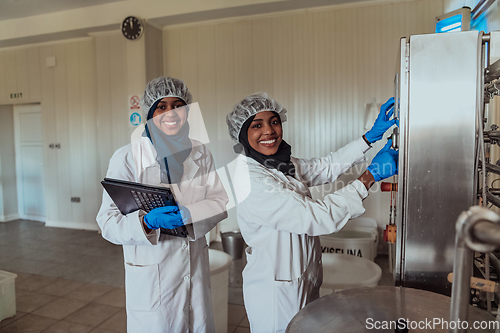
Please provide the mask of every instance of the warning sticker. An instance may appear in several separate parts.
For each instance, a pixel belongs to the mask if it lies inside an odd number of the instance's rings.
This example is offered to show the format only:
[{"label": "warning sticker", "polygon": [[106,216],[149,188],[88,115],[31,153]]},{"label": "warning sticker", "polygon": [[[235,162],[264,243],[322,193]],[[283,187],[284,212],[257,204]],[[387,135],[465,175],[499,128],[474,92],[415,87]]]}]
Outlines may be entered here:
[{"label": "warning sticker", "polygon": [[137,95],[133,95],[129,96],[129,109],[132,110],[136,110],[140,109],[140,107],[139,103],[140,97]]}]

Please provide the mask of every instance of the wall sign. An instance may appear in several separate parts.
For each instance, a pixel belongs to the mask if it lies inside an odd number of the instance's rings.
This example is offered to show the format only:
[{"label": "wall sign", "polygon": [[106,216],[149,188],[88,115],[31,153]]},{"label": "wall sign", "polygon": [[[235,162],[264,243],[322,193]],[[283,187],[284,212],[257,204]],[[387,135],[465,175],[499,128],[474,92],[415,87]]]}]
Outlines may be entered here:
[{"label": "wall sign", "polygon": [[141,115],[137,112],[135,112],[130,115],[130,123],[134,126],[138,126],[141,122]]},{"label": "wall sign", "polygon": [[128,99],[129,117],[130,124],[134,127],[138,126],[141,122],[142,121],[142,117],[140,113],[140,105],[139,103],[140,99],[139,95],[129,95]]},{"label": "wall sign", "polygon": [[129,109],[132,110],[138,110],[140,109],[139,100],[140,102],[140,97],[137,95],[130,95],[129,98]]},{"label": "wall sign", "polygon": [[20,98],[22,98],[22,92],[18,93],[11,93],[10,96],[11,99]]}]

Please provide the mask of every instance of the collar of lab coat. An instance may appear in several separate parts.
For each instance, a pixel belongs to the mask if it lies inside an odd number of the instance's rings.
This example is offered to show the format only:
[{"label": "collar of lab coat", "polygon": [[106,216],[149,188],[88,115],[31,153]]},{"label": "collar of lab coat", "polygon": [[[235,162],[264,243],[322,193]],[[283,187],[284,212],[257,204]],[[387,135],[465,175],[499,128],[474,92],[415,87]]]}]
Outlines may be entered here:
[{"label": "collar of lab coat", "polygon": [[[308,197],[312,197],[309,189],[299,172],[295,172],[295,177],[288,176],[281,172],[275,169],[267,168],[253,159],[244,155],[240,155],[237,160],[237,168],[239,169],[238,176],[238,181],[244,182],[246,178],[248,183],[249,183],[250,178],[268,177],[272,177],[286,186],[291,190],[298,192]],[[295,164],[296,171],[299,163],[297,159],[292,156],[290,160]],[[247,184],[247,191],[250,191],[250,184]]]},{"label": "collar of lab coat", "polygon": [[[159,165],[156,159],[157,155],[156,150],[148,137],[141,137],[132,142],[132,152],[137,174],[137,177],[149,167],[158,167],[159,171]],[[188,157],[184,162],[184,173],[181,182],[181,190],[189,185],[192,181],[200,168],[203,154],[200,150],[202,144],[198,141],[191,139],[193,148],[190,155]]]},{"label": "collar of lab coat", "polygon": [[[240,154],[238,158],[238,163],[242,163],[248,166],[248,169],[251,173],[251,169],[255,169],[263,176],[268,175],[273,177],[278,178],[287,182],[291,182],[289,178],[296,179],[281,172],[276,169],[266,167],[252,158],[244,155]],[[296,165],[295,157],[291,157],[291,161]]]}]

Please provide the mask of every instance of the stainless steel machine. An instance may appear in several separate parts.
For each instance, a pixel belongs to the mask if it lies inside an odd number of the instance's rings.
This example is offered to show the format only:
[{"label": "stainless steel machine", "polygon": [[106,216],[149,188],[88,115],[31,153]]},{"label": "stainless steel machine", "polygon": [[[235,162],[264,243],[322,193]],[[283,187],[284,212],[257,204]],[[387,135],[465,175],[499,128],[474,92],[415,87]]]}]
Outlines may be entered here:
[{"label": "stainless steel machine", "polygon": [[395,285],[432,291],[447,295],[451,295],[451,284],[447,280],[447,275],[453,271],[455,234],[455,223],[460,213],[477,204],[481,193],[485,188],[485,173],[480,172],[485,157],[484,152],[483,128],[485,124],[485,91],[488,100],[495,91],[487,88],[499,77],[493,74],[498,63],[490,65],[491,51],[497,49],[498,33],[485,34],[479,31],[457,32],[459,33],[415,35],[401,39],[399,62],[395,79],[395,91],[397,103],[395,113],[400,122],[399,130],[393,134],[393,145],[399,148],[399,173],[397,181],[397,191],[392,204],[392,222],[396,230],[396,241],[391,247]]},{"label": "stainless steel machine", "polygon": [[[500,185],[493,189],[494,181],[485,182],[488,174],[496,174],[500,180],[500,153],[497,162],[491,161],[486,151],[486,145],[500,145],[500,130],[488,120],[488,102],[500,92],[500,32],[485,33],[478,31],[439,34],[415,35],[401,39],[399,60],[395,77],[395,116],[399,118],[400,126],[393,131],[393,147],[399,149],[399,174],[394,184],[381,185],[391,191],[391,218],[386,235],[391,241],[390,254],[395,286],[351,289],[328,295],[308,305],[297,314],[288,325],[287,332],[358,332],[370,330],[370,322],[398,324],[401,320],[411,332],[429,332],[428,327],[411,326],[429,320],[440,320],[447,325],[432,326],[436,332],[500,332],[500,315],[493,317],[489,296],[487,312],[476,304],[470,305],[472,283],[476,281],[474,288],[484,291],[486,283],[500,300],[500,263],[495,256],[494,249],[500,248],[500,216],[485,207],[493,205],[500,208]],[[471,280],[472,269],[481,266],[483,275]],[[395,332],[395,327],[389,326],[381,330]],[[489,270],[491,265],[495,272],[490,277]],[[472,323],[481,323],[481,327],[474,327]]]},{"label": "stainless steel machine", "polygon": [[[286,332],[361,332],[379,328],[383,331],[438,332],[500,332],[500,314],[492,316],[491,297],[487,297],[487,311],[483,311],[478,304],[471,304],[471,288],[496,294],[496,301],[500,300],[500,262],[493,251],[500,249],[500,216],[485,207],[496,206],[500,208],[500,185],[493,186],[500,177],[500,152],[493,162],[486,149],[488,145],[500,145],[500,129],[488,120],[488,104],[495,95],[500,95],[500,32],[485,34],[479,30],[442,34],[415,35],[401,39],[399,60],[395,77],[395,114],[401,125],[392,133],[393,147],[399,150],[399,174],[393,184],[382,184],[382,188],[391,191],[391,219],[384,238],[390,241],[390,257],[396,286],[351,289],[331,294],[309,304],[291,320]],[[479,267],[482,276],[473,277],[473,267]],[[488,174],[495,174],[497,179],[486,181]],[[433,322],[432,327],[424,326],[429,320]],[[375,322],[382,326],[369,326]],[[490,275],[490,265],[495,273]]]}]

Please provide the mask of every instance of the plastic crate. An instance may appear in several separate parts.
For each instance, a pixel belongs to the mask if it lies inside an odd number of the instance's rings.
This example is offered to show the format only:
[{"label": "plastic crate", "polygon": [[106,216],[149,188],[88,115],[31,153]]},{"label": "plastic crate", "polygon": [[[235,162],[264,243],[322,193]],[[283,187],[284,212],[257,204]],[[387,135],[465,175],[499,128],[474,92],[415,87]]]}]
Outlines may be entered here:
[{"label": "plastic crate", "polygon": [[15,280],[17,276],[16,274],[0,270],[0,321],[7,318],[12,317],[16,314],[16,308],[15,285]]}]

